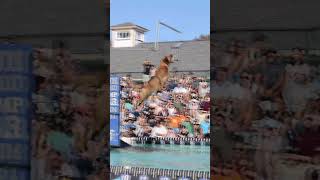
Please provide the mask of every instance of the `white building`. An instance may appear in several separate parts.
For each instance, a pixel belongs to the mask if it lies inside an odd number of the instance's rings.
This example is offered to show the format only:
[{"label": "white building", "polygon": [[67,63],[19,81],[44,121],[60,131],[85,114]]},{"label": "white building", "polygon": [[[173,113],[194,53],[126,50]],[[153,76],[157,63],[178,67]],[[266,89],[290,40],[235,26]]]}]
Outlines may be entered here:
[{"label": "white building", "polygon": [[133,47],[140,43],[144,42],[144,33],[148,31],[150,31],[149,30],[140,26],[136,25],[132,23],[122,23],[124,24],[120,24],[112,26],[111,27],[111,45],[113,48],[128,47]]}]

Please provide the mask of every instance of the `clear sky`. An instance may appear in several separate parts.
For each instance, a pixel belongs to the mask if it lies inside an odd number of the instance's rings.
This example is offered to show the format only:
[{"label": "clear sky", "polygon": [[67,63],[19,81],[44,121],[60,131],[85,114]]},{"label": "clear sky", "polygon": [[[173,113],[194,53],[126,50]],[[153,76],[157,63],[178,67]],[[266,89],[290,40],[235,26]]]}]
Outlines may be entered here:
[{"label": "clear sky", "polygon": [[163,26],[160,27],[160,41],[168,41],[191,40],[202,34],[210,34],[210,0],[139,0],[110,0],[110,25],[114,25],[127,22],[131,22],[151,30],[145,34],[145,42],[152,42],[155,40],[156,32],[156,22],[159,20],[183,32],[179,34]]}]

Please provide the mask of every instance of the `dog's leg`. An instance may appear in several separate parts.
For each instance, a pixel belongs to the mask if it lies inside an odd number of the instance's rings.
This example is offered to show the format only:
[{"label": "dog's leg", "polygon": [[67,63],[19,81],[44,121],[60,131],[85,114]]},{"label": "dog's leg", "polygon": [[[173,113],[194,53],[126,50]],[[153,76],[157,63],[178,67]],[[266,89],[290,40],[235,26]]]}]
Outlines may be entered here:
[{"label": "dog's leg", "polygon": [[160,85],[162,85],[162,89],[165,89],[166,88],[169,77],[170,76],[166,76],[163,80],[162,84]]},{"label": "dog's leg", "polygon": [[163,91],[163,86],[160,80],[159,85],[159,86],[156,92],[158,93]]},{"label": "dog's leg", "polygon": [[163,82],[162,86],[162,90],[164,90],[166,88],[167,84],[167,82]]}]

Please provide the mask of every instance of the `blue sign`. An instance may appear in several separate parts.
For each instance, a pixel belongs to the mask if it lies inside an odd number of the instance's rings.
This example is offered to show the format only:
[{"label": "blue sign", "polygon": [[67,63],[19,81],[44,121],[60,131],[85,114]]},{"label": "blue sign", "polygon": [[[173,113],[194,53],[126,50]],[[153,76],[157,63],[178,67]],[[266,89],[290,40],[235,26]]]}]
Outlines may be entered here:
[{"label": "blue sign", "polygon": [[110,145],[119,147],[120,145],[120,78],[116,76],[111,76],[110,79]]},{"label": "blue sign", "polygon": [[32,115],[31,107],[33,87],[32,60],[32,47],[28,46],[11,44],[0,44],[0,120],[0,124],[2,129],[0,132],[0,164],[13,166],[26,167],[25,170],[18,168],[16,170],[8,171],[0,169],[0,177],[7,177],[10,179],[18,177],[22,174],[28,173],[29,170],[27,169],[30,165],[30,127]]}]

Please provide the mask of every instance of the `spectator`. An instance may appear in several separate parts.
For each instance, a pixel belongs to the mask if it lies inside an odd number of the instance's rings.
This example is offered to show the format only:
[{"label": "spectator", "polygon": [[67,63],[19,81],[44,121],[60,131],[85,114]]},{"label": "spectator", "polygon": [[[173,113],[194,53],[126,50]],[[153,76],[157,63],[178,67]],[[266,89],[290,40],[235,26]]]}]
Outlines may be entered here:
[{"label": "spectator", "polygon": [[203,121],[200,123],[201,130],[201,134],[202,134],[204,138],[210,138],[210,119],[208,115],[207,118]]},{"label": "spectator", "polygon": [[168,115],[171,116],[175,115],[177,112],[176,108],[174,107],[172,103],[168,103],[167,109],[168,111]]},{"label": "spectator", "polygon": [[176,86],[173,90],[173,93],[179,94],[183,94],[188,93],[188,91],[184,86],[183,88],[183,83],[181,82],[179,82],[177,88]]},{"label": "spectator", "polygon": [[190,100],[190,103],[188,104],[191,117],[195,117],[196,115],[196,113],[199,109],[199,101],[195,99]]},{"label": "spectator", "polygon": [[304,126],[300,133],[298,133],[298,136],[297,145],[301,154],[313,157],[313,156],[317,155],[318,152],[315,150],[320,147],[320,137],[319,124],[317,124],[314,118],[309,116],[310,117],[306,116],[304,120]]},{"label": "spectator", "polygon": [[[53,56],[49,56],[50,53],[41,50],[36,57],[35,64],[35,72],[37,76],[37,88],[34,95],[33,104],[36,107],[35,118],[33,125],[38,128],[34,129],[34,135],[32,145],[33,152],[32,163],[37,169],[32,171],[32,179],[56,179],[68,176],[68,178],[85,178],[88,174],[92,173],[92,165],[101,153],[93,153],[89,152],[90,148],[88,148],[90,139],[99,139],[99,135],[105,126],[104,118],[101,124],[101,117],[95,114],[98,112],[95,105],[101,94],[107,93],[97,91],[105,84],[100,84],[93,86],[89,84],[99,79],[96,75],[88,75],[85,73],[80,73],[81,69],[79,69],[76,61],[72,60],[70,55],[66,49],[58,49],[53,51]],[[103,146],[103,141],[98,141],[99,146]]]},{"label": "spectator", "polygon": [[151,132],[151,137],[165,137],[167,135],[168,131],[168,130],[164,125],[164,121],[157,121],[156,124],[155,128],[154,126]]},{"label": "spectator", "polygon": [[143,82],[145,83],[149,81],[150,77],[150,73],[152,66],[151,62],[147,60],[145,60],[143,64],[144,71],[143,76]]},{"label": "spectator", "polygon": [[190,118],[186,118],[186,120],[180,124],[185,127],[188,132],[188,136],[190,137],[194,137],[194,130],[193,125],[190,120]]},{"label": "spectator", "polygon": [[199,90],[198,94],[199,92],[199,97],[203,98],[210,93],[210,90],[207,83],[205,82],[200,82],[199,86]]},{"label": "spectator", "polygon": [[[213,77],[210,84],[214,100],[212,108],[214,128],[215,146],[213,154],[216,164],[224,164],[221,169],[226,168],[232,172],[237,171],[242,178],[261,179],[284,179],[275,169],[280,165],[292,163],[308,162],[308,166],[312,163],[318,163],[319,152],[317,150],[320,145],[317,138],[319,134],[319,110],[318,106],[320,90],[319,81],[320,74],[316,73],[320,63],[310,60],[310,57],[317,59],[318,55],[308,56],[302,48],[294,48],[287,54],[272,49],[266,42],[266,37],[255,37],[253,42],[244,43],[237,40],[232,40],[223,52],[216,48]],[[205,101],[201,100],[200,107],[204,110]],[[289,154],[286,161],[282,152]],[[203,119],[197,111],[197,119]],[[232,162],[233,158],[242,163]],[[253,165],[247,162],[256,162]],[[287,169],[291,168],[284,165]]]}]

